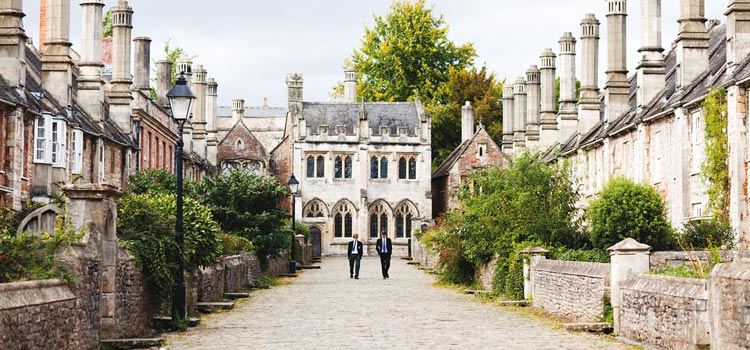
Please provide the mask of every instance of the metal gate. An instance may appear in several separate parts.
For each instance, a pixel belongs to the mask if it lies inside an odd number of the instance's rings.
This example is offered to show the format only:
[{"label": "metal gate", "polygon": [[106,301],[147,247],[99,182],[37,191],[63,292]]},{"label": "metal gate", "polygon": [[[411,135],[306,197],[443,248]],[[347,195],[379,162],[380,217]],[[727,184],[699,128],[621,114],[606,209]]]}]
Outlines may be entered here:
[{"label": "metal gate", "polygon": [[321,233],[320,229],[316,227],[311,227],[310,232],[312,243],[312,256],[315,257],[321,257]]}]

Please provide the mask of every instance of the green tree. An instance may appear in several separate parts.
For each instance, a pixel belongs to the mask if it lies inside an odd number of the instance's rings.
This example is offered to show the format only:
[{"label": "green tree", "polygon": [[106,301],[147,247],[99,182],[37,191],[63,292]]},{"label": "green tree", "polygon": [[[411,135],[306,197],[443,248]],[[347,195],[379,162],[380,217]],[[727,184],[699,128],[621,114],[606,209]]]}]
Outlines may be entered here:
[{"label": "green tree", "polygon": [[366,28],[361,47],[353,53],[351,60],[359,75],[359,94],[369,101],[406,101],[414,98],[416,91],[423,101],[432,101],[442,85],[449,80],[449,72],[451,68],[462,70],[471,65],[476,54],[472,44],[468,43],[458,46],[447,38],[448,27],[441,16],[435,16],[432,8],[426,7],[424,0],[411,1],[394,1],[390,8],[390,12],[384,17],[374,16],[375,24],[373,28]]},{"label": "green tree", "polygon": [[[146,169],[136,173],[128,178],[128,183],[126,187],[126,193],[142,194],[151,193],[162,193],[171,194],[176,191],[176,176],[168,171],[163,169]],[[195,182],[185,179],[183,181],[183,194],[186,196],[193,196],[195,193]]]},{"label": "green tree", "polygon": [[103,37],[105,38],[112,37],[113,33],[112,13],[109,9],[104,16],[102,20]]},{"label": "green tree", "polygon": [[177,71],[177,66],[176,62],[185,52],[183,48],[178,46],[174,47],[171,47],[171,39],[165,43],[164,48],[164,52],[167,60],[172,63],[172,73],[171,71],[172,79],[172,85],[174,85],[176,81],[178,72]]},{"label": "green tree", "polygon": [[652,186],[644,184],[637,184],[626,178],[620,177],[611,180],[602,190],[598,197],[591,202],[587,215],[590,227],[590,237],[595,248],[605,249],[626,238],[632,238],[642,243],[648,244],[656,250],[666,250],[674,247],[674,232],[667,220],[665,202]]},{"label": "green tree", "polygon": [[231,171],[229,174],[207,177],[198,185],[200,195],[203,202],[210,207],[213,217],[221,226],[224,231],[247,239],[252,242],[259,259],[265,264],[267,257],[278,257],[290,244],[292,237],[292,233],[287,222],[290,214],[278,207],[278,203],[289,195],[289,188],[280,184],[273,178],[244,174],[238,171]]},{"label": "green tree", "polygon": [[433,118],[432,133],[433,168],[437,168],[461,142],[461,110],[466,100],[472,103],[475,114],[475,122],[481,122],[493,139],[499,144],[502,140],[502,83],[497,82],[494,73],[488,71],[485,66],[480,69],[470,68],[460,70],[451,68],[449,72],[449,80],[444,84],[439,93],[440,99],[446,101],[446,104],[428,106],[427,110]]}]

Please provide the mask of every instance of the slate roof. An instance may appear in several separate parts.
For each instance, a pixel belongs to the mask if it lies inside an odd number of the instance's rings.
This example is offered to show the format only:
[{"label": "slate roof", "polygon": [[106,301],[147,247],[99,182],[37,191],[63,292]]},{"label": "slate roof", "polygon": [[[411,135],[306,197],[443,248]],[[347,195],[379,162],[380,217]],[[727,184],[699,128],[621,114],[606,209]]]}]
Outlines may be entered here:
[{"label": "slate roof", "polygon": [[327,125],[329,134],[336,134],[336,126],[346,126],[346,134],[354,134],[354,128],[359,125],[360,111],[364,110],[373,134],[379,135],[381,127],[388,127],[391,134],[396,134],[399,127],[408,127],[408,136],[415,136],[421,120],[416,102],[385,102],[345,103],[329,102],[321,103],[303,102],[303,113],[312,134],[318,134],[320,126]]},{"label": "slate roof", "polygon": [[[480,127],[474,134],[471,139],[465,141],[455,148],[442,164],[441,164],[433,174],[432,179],[448,176],[450,171],[456,163],[465,152],[469,145],[472,143],[479,133],[483,132],[486,133],[486,131],[484,128]],[[487,137],[493,142],[494,142],[491,137]],[[495,143],[495,147],[500,148]]]},{"label": "slate roof", "polygon": [[[255,117],[262,118],[286,118],[287,108],[285,107],[246,107],[244,111],[244,116],[251,118]],[[217,117],[231,117],[233,112],[231,106],[219,106],[217,109]]]}]

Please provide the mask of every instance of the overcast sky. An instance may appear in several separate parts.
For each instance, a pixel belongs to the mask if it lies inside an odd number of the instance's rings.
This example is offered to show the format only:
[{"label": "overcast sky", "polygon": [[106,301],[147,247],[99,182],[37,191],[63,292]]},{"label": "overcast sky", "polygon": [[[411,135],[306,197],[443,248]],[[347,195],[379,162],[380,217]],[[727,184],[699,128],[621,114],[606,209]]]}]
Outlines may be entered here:
[{"label": "overcast sky", "polygon": [[[130,5],[135,10],[133,36],[148,36],[152,38],[152,53],[154,60],[163,58],[163,45],[168,40],[195,56],[195,63],[203,64],[209,73],[219,83],[219,103],[228,106],[233,98],[244,98],[247,105],[260,105],[266,96],[271,106],[286,106],[285,78],[287,73],[295,72],[304,74],[304,99],[310,101],[326,101],[330,88],[343,78],[342,66],[344,61],[360,43],[365,26],[372,27],[374,15],[386,16],[390,4],[389,0],[253,0],[130,0]],[[594,13],[602,23],[600,69],[602,77],[606,66],[606,24],[604,0],[531,0],[519,1],[497,0],[427,0],[449,25],[448,38],[459,44],[472,41],[477,51],[476,65],[485,64],[500,77],[511,81],[523,74],[531,64],[539,64],[539,54],[548,46],[559,52],[557,41],[565,30],[580,38],[580,22],[586,13]],[[628,31],[628,66],[632,70],[636,63],[640,32],[640,1],[631,0],[629,4]],[[676,36],[679,0],[663,0],[664,47],[669,48]],[[38,43],[39,2],[26,0],[24,4],[26,31]],[[80,1],[72,0],[71,39],[76,50],[80,46]],[[728,0],[707,0],[706,18],[726,20],[723,14]],[[114,5],[116,0],[104,0],[109,5]]]}]

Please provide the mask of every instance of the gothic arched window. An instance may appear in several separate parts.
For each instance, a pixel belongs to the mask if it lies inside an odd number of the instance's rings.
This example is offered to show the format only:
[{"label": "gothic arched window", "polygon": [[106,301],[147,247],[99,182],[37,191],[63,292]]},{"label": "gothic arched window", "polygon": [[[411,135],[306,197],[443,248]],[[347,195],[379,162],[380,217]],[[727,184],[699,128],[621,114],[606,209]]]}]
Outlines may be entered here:
[{"label": "gothic arched window", "polygon": [[383,201],[379,201],[372,205],[369,210],[369,229],[371,238],[377,238],[380,232],[384,231],[388,232],[388,208]]},{"label": "gothic arched window", "polygon": [[313,178],[315,174],[314,168],[315,164],[313,156],[308,156],[306,160],[306,174],[308,178]]},{"label": "gothic arched window", "polygon": [[380,178],[384,179],[388,178],[388,159],[386,156],[382,156],[380,160]]},{"label": "gothic arched window", "polygon": [[412,220],[416,215],[416,210],[412,204],[408,202],[404,202],[395,210],[395,214],[396,238],[410,238],[412,230]]},{"label": "gothic arched window", "polygon": [[325,173],[325,159],[323,155],[308,155],[306,158],[306,174],[308,178],[323,178]]},{"label": "gothic arched window", "polygon": [[325,170],[324,161],[325,163],[324,158],[322,155],[318,155],[316,161],[316,177],[321,178],[325,177],[324,176],[324,168]]},{"label": "gothic arched window", "polygon": [[304,217],[310,218],[321,217],[325,217],[327,211],[324,204],[318,200],[313,200],[306,206],[303,212]]},{"label": "gothic arched window", "polygon": [[334,210],[334,237],[352,237],[352,230],[354,210],[351,204],[345,201],[338,204]]}]

